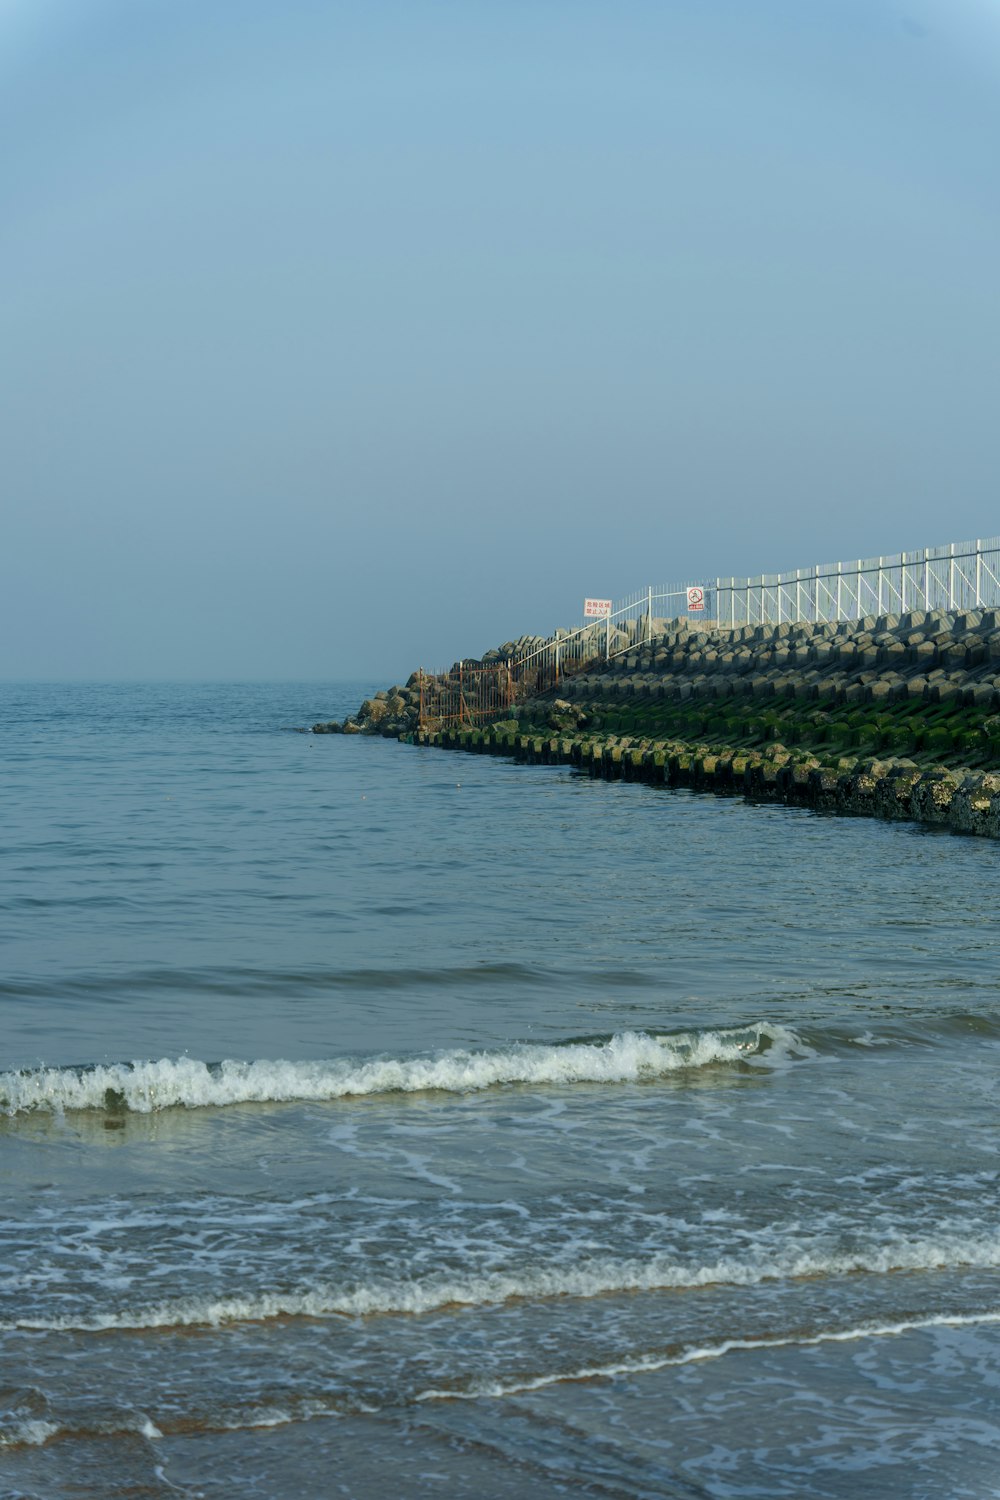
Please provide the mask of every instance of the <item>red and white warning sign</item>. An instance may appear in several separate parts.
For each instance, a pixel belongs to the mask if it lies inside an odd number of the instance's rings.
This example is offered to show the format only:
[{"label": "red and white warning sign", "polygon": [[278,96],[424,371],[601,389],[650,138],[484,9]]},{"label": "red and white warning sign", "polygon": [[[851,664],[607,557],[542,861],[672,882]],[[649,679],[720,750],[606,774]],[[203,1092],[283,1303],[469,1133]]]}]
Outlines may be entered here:
[{"label": "red and white warning sign", "polygon": [[613,602],[609,599],[602,599],[586,598],[584,605],[584,618],[605,618],[611,615]]},{"label": "red and white warning sign", "polygon": [[703,587],[699,586],[692,586],[687,589],[687,608],[689,612],[705,611],[705,591]]}]

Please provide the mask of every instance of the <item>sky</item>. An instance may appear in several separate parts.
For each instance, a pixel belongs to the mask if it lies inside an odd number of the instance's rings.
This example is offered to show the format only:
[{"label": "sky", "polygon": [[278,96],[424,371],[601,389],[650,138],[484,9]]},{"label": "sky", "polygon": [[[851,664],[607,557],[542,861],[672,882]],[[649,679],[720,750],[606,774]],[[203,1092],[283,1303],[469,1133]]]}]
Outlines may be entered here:
[{"label": "sky", "polygon": [[0,678],[404,678],[521,635],[578,623],[584,596],[803,566],[1000,533],[1000,0],[231,0],[0,0]]}]

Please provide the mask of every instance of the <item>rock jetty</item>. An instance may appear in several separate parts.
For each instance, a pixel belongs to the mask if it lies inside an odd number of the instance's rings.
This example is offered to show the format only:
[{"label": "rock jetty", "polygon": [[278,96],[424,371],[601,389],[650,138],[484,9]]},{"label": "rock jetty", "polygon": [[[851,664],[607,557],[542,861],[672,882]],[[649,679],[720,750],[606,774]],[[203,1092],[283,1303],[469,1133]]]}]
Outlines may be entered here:
[{"label": "rock jetty", "polygon": [[[852,813],[914,819],[988,837],[1000,837],[1000,611],[951,613],[918,611],[832,624],[788,623],[727,631],[693,626],[687,619],[655,623],[649,639],[627,642],[609,662],[593,661],[546,693],[525,697],[486,723],[420,722],[420,678],[376,695],[344,724],[316,725],[313,732],[377,733],[427,744],[571,765],[591,775],[651,781]],[[482,659],[504,660],[513,642]]]}]

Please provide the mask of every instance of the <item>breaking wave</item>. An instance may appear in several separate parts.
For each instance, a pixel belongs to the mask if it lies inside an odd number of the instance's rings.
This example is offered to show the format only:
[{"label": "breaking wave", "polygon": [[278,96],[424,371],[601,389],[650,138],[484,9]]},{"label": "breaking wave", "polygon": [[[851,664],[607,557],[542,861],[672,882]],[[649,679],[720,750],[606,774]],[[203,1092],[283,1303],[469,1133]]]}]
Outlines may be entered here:
[{"label": "breaking wave", "polygon": [[481,1307],[527,1299],[588,1298],[610,1294],[694,1289],[710,1286],[751,1286],[774,1281],[849,1275],[1000,1267],[1000,1232],[977,1235],[939,1234],[923,1238],[900,1238],[883,1245],[862,1245],[843,1250],[813,1250],[793,1245],[780,1254],[724,1257],[702,1265],[686,1263],[665,1252],[642,1258],[594,1257],[575,1264],[538,1263],[510,1269],[467,1273],[441,1272],[414,1279],[379,1278],[369,1281],[223,1297],[213,1296],[171,1299],[132,1308],[110,1309],[90,1317],[17,1318],[0,1322],[0,1331],[24,1330],[89,1332],[226,1325],[294,1317],[313,1318],[429,1314],[452,1306]]},{"label": "breaking wave", "polygon": [[0,1074],[0,1110],[10,1116],[29,1111],[124,1110],[145,1113],[176,1107],[196,1108],[248,1103],[324,1101],[397,1092],[439,1091],[462,1094],[502,1085],[560,1085],[578,1083],[630,1083],[711,1065],[767,1061],[772,1064],[812,1054],[812,1049],[787,1027],[763,1022],[740,1028],[669,1034],[624,1032],[602,1040],[573,1041],[555,1045],[515,1044],[496,1050],[450,1050],[431,1056],[313,1061],[258,1060],[212,1063],[186,1058],[79,1067],[13,1071]]}]

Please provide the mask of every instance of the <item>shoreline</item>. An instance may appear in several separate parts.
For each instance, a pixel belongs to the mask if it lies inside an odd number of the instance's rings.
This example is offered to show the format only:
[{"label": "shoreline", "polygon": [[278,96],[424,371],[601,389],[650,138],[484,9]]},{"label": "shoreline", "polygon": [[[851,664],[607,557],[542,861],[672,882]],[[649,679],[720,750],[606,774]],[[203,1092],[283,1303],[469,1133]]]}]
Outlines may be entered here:
[{"label": "shoreline", "polygon": [[596,779],[632,781],[740,797],[750,802],[778,803],[848,816],[862,816],[918,822],[956,832],[991,838],[1000,838],[1000,773],[952,770],[941,766],[922,770],[907,759],[843,758],[835,765],[792,756],[778,746],[774,755],[731,748],[696,747],[669,741],[649,742],[613,735],[569,738],[503,728],[499,730],[419,731],[411,743],[467,752],[501,755],[521,763],[570,766]]},{"label": "shoreline", "polygon": [[644,781],[848,814],[912,820],[982,837],[1000,838],[1000,610],[947,613],[936,611],[821,624],[799,623],[726,630],[698,628],[679,618],[609,661],[595,661],[546,692],[522,698],[485,723],[420,721],[427,681],[448,683],[449,673],[430,680],[422,673],[362,704],[355,718],[313,726],[313,732],[376,734],[449,749],[506,755],[523,762],[570,765],[595,777]]}]

